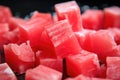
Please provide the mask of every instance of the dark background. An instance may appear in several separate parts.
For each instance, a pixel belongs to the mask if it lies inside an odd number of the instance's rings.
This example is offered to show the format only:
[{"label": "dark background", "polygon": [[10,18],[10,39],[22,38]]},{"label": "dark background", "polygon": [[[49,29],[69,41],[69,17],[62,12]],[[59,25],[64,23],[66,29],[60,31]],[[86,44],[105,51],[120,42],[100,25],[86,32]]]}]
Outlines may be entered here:
[{"label": "dark background", "polygon": [[[32,12],[36,10],[40,11],[41,12],[54,12],[54,4],[67,1],[71,1],[69,0],[0,0],[0,5],[2,5],[9,6],[11,9],[14,16],[16,16],[16,15],[21,17],[25,17],[25,16],[30,14],[30,12]],[[85,5],[87,5],[91,8],[96,8],[96,7],[100,9],[103,9],[105,7],[113,6],[117,5],[115,6],[120,6],[120,0],[76,0],[80,7],[81,8]],[[82,11],[83,13],[83,10]]]}]

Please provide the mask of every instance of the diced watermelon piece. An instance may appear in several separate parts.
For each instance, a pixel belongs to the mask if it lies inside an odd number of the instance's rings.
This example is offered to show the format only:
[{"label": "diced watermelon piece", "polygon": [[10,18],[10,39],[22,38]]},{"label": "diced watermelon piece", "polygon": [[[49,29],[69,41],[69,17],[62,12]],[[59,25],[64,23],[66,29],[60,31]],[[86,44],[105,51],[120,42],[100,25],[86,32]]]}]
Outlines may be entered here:
[{"label": "diced watermelon piece", "polygon": [[41,65],[37,66],[36,68],[27,70],[25,77],[25,80],[61,80],[62,78],[62,73],[60,72],[45,66]]},{"label": "diced watermelon piece", "polygon": [[5,34],[9,32],[9,27],[7,23],[0,23],[0,50],[4,49],[3,48],[3,45],[8,43],[9,41],[5,38]]},{"label": "diced watermelon piece", "polygon": [[96,54],[89,52],[85,51],[81,51],[81,53],[76,55],[68,56],[66,59],[67,71],[68,75],[73,76],[71,77],[79,76],[77,75],[82,74],[88,76],[97,76],[98,73],[100,69],[98,58]]},{"label": "diced watermelon piece", "polygon": [[44,59],[40,59],[40,64],[51,68],[61,72],[63,71],[63,67],[62,69],[63,66],[63,64],[62,61],[63,63],[62,59],[54,59],[50,58],[46,58]]},{"label": "diced watermelon piece", "polygon": [[11,17],[9,22],[9,26],[10,30],[13,30],[19,27],[18,24],[24,24],[28,21],[21,18],[13,17]]},{"label": "diced watermelon piece", "polygon": [[98,30],[102,28],[103,26],[103,21],[104,15],[102,10],[98,10],[88,9],[90,10],[86,10],[82,15],[82,19],[83,27],[87,29],[91,29]]},{"label": "diced watermelon piece", "polygon": [[114,36],[108,33],[105,32],[107,31],[101,30],[100,30],[95,33],[90,34],[86,36],[86,39],[84,43],[84,49],[90,51],[91,51],[97,54],[100,60],[104,63],[106,62],[106,57],[109,56],[120,56],[120,52],[119,54],[120,50],[119,45],[118,47],[114,40]]},{"label": "diced watermelon piece", "polygon": [[8,39],[7,41],[5,37],[0,35],[0,50],[4,49],[3,48],[3,44],[4,45],[8,43]]},{"label": "diced watermelon piece", "polygon": [[69,23],[67,20],[62,20],[60,21],[55,23],[52,27],[48,28],[47,27],[47,32],[50,39],[54,47],[53,46],[53,51],[54,49],[57,56],[58,57],[63,58],[71,54],[76,54],[80,53],[81,49],[81,47],[80,47],[76,37],[75,38],[74,32],[73,32]]},{"label": "diced watermelon piece", "polygon": [[101,78],[91,78],[91,80],[113,80],[111,79],[107,79],[103,78],[105,79]]},{"label": "diced watermelon piece", "polygon": [[69,78],[64,80],[110,80],[112,79],[108,79],[98,78],[90,77],[82,75],[78,75],[78,76],[74,78]]},{"label": "diced watermelon piece", "polygon": [[72,26],[73,31],[80,31],[82,29],[82,25],[81,16],[80,9],[78,5],[75,1],[68,1],[70,2],[59,3],[55,5],[55,10],[57,14],[58,18],[58,20],[61,20],[68,19],[69,22]]},{"label": "diced watermelon piece", "polygon": [[32,15],[31,19],[42,18],[48,21],[52,21],[51,22],[53,21],[52,18],[52,17],[50,13],[41,13],[37,11],[34,11],[33,15]]},{"label": "diced watermelon piece", "polygon": [[12,31],[8,31],[2,34],[0,32],[0,50],[4,49],[3,48],[3,45],[10,43],[18,43],[18,39],[19,41],[18,36],[19,36],[18,33],[18,29],[16,29]]},{"label": "diced watermelon piece", "polygon": [[8,23],[10,18],[11,16],[12,18],[12,14],[11,11],[9,7],[0,5],[0,23]]},{"label": "diced watermelon piece", "polygon": [[115,36],[114,37],[115,42],[118,44],[120,44],[120,29],[118,28],[110,28],[106,30],[108,30],[107,34],[108,32],[112,34],[111,35]]},{"label": "diced watermelon piece", "polygon": [[45,26],[51,23],[52,22],[50,22],[43,18],[37,18],[29,20],[26,24],[23,24],[19,25],[20,33],[20,40],[23,42],[29,40],[30,40],[30,44],[32,47],[37,46],[41,45],[40,44],[40,38],[41,34],[44,29]]},{"label": "diced watermelon piece", "polygon": [[7,41],[8,39],[8,43],[19,43],[19,29],[17,28],[13,30],[5,33],[4,36]]},{"label": "diced watermelon piece", "polygon": [[120,80],[120,57],[107,57],[107,70],[106,75],[108,79],[116,80]]},{"label": "diced watermelon piece", "polygon": [[41,36],[40,37],[40,43],[41,41],[39,48],[43,50],[46,49],[44,50],[48,50],[48,51],[53,49],[53,46],[51,41],[46,30],[47,29],[53,26],[53,24],[48,24],[50,25],[45,26],[45,28],[42,32]]},{"label": "diced watermelon piece", "polygon": [[88,34],[96,33],[96,31],[95,30],[83,29],[83,30],[76,32],[73,33],[76,35],[76,36],[79,43],[82,48],[84,47],[84,43],[86,39],[86,36],[90,35]]},{"label": "diced watermelon piece", "polygon": [[104,28],[113,27],[120,27],[120,8],[116,6],[111,7],[105,8],[104,9],[104,18],[105,16],[104,21]]},{"label": "diced watermelon piece", "polygon": [[6,45],[4,45],[5,59],[8,64],[12,69],[13,71],[19,73],[20,74],[24,73],[27,69],[32,68],[36,65],[34,65],[35,59],[35,55],[30,46],[28,42],[26,43],[28,44],[24,43],[20,45],[15,44],[11,44],[13,43]]},{"label": "diced watermelon piece", "polygon": [[17,80],[16,76],[15,75],[11,69],[10,68],[8,64],[7,63],[4,63],[0,64],[0,80]]},{"label": "diced watermelon piece", "polygon": [[53,50],[47,49],[46,48],[41,50],[40,50],[36,52],[36,58],[38,59],[43,58],[41,59],[48,58],[57,58]]},{"label": "diced watermelon piece", "polygon": [[0,23],[0,35],[4,34],[4,33],[9,31],[9,28],[8,23]]},{"label": "diced watermelon piece", "polygon": [[78,75],[78,76],[74,78],[69,78],[64,80],[91,80],[91,78],[87,76],[82,75]]}]

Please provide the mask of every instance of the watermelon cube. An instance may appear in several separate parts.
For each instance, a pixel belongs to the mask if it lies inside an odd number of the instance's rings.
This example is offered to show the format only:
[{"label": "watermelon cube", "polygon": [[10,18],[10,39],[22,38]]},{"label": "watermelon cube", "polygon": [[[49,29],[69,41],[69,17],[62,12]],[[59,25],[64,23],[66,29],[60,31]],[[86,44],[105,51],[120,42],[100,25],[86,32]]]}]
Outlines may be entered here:
[{"label": "watermelon cube", "polygon": [[[108,29],[109,33],[111,33],[111,35],[113,35],[115,41],[119,46],[120,42],[120,29],[118,28],[108,28],[107,31]],[[108,33],[108,32],[107,32],[107,33]]]},{"label": "watermelon cube", "polygon": [[21,18],[13,17],[11,17],[9,23],[9,27],[11,31],[17,28],[19,28],[18,24],[24,24],[28,21]]},{"label": "watermelon cube", "polygon": [[61,72],[63,71],[63,67],[62,69],[63,66],[63,62],[62,59],[56,59],[50,58],[46,58],[44,59],[40,59],[40,64],[51,68]]},{"label": "watermelon cube", "polygon": [[12,15],[11,11],[9,7],[0,5],[0,23],[8,23],[10,18],[12,17]]},{"label": "watermelon cube", "polygon": [[34,11],[32,16],[31,19],[42,18],[43,18],[48,21],[52,21],[50,22],[54,21],[52,19],[52,15],[49,13],[41,13],[37,11]]},{"label": "watermelon cube", "polygon": [[40,37],[42,33],[43,29],[44,31],[45,26],[49,25],[50,23],[51,25],[51,21],[47,21],[49,20],[46,18],[41,17],[37,18],[31,18],[31,19],[26,22],[28,23],[22,24],[18,24],[19,26],[20,37],[20,41],[23,42],[29,40],[30,40],[30,45],[33,47],[40,46],[41,42],[40,41]]},{"label": "watermelon cube", "polygon": [[85,40],[84,43],[84,49],[92,52],[96,53],[101,61],[104,63],[106,62],[106,57],[109,56],[120,56],[119,51],[120,53],[120,49],[119,46],[117,46],[116,42],[114,40],[114,36],[109,33],[106,32],[106,30],[100,30],[95,33],[89,34],[87,35]]},{"label": "watermelon cube", "polygon": [[0,50],[4,49],[3,48],[3,45],[8,43],[10,41],[7,40],[5,35],[7,35],[5,34],[9,32],[9,27],[8,23],[0,23]]},{"label": "watermelon cube", "polygon": [[17,28],[11,31],[9,31],[4,34],[4,38],[9,42],[7,43],[19,43],[19,29]]},{"label": "watermelon cube", "polygon": [[104,28],[115,27],[120,27],[120,8],[116,6],[112,6],[114,7],[109,7],[104,9],[104,18],[105,16],[104,21]]},{"label": "watermelon cube", "polygon": [[67,72],[69,76],[74,77],[75,77],[81,74],[92,77],[94,76],[98,76],[97,75],[100,69],[100,67],[97,55],[93,53],[86,51],[82,50],[84,51],[80,51],[82,52],[76,55],[67,56],[66,58]]},{"label": "watermelon cube", "polygon": [[72,26],[73,31],[80,31],[82,29],[82,25],[81,16],[80,9],[78,5],[75,1],[68,1],[70,2],[59,3],[55,5],[55,10],[57,14],[58,18],[58,20],[62,20],[67,19]]},{"label": "watermelon cube", "polygon": [[0,23],[0,35],[1,35],[9,31],[9,27],[8,23]]},{"label": "watermelon cube", "polygon": [[35,68],[27,70],[26,74],[25,75],[25,80],[61,80],[62,78],[62,73],[51,68],[41,65],[40,65]]},{"label": "watermelon cube", "polygon": [[[45,29],[42,32],[41,36],[40,36],[40,46],[38,47],[43,50],[43,51],[47,49],[49,53],[49,50],[52,50],[53,49],[53,46],[52,43],[48,35],[47,31],[45,30],[53,26],[53,24],[49,24],[48,26],[45,26]],[[50,49],[48,50],[48,49]],[[50,51],[51,52],[51,51]]]},{"label": "watermelon cube", "polygon": [[28,44],[24,43],[23,43],[20,45],[15,44],[11,43],[7,45],[4,45],[5,59],[6,61],[13,71],[19,73],[17,74],[21,74],[24,73],[27,69],[32,68],[36,65],[34,65],[35,59],[35,55],[30,46],[28,42],[26,43]]},{"label": "watermelon cube", "polygon": [[15,75],[7,63],[3,63],[1,64],[0,65],[0,80],[17,80],[16,76]]},{"label": "watermelon cube", "polygon": [[102,10],[98,10],[88,9],[90,10],[86,10],[82,15],[82,19],[83,27],[86,29],[90,29],[97,30],[101,29],[103,25],[103,21],[104,15]]},{"label": "watermelon cube", "polygon": [[[84,43],[88,35],[89,35],[93,33],[97,33],[96,32],[95,30],[83,29],[83,30],[76,32],[74,32],[75,36],[76,36],[80,46],[83,48],[84,48]],[[88,42],[89,44],[89,41]]]},{"label": "watermelon cube", "polygon": [[68,78],[64,80],[91,80],[91,78],[87,76],[85,76],[81,74],[73,78]]},{"label": "watermelon cube", "polygon": [[120,80],[120,57],[107,57],[107,70],[106,75],[108,79],[116,80]]},{"label": "watermelon cube", "polygon": [[112,79],[108,79],[98,78],[90,77],[83,75],[78,75],[78,76],[74,78],[69,78],[64,80],[110,80]]},{"label": "watermelon cube", "polygon": [[53,26],[46,29],[46,30],[51,41],[53,46],[53,50],[55,50],[55,55],[56,53],[57,57],[63,58],[71,54],[76,54],[80,53],[81,49],[81,47],[80,47],[76,37],[75,38],[74,32],[73,32],[69,23],[68,20],[62,20],[57,22],[53,25]]}]

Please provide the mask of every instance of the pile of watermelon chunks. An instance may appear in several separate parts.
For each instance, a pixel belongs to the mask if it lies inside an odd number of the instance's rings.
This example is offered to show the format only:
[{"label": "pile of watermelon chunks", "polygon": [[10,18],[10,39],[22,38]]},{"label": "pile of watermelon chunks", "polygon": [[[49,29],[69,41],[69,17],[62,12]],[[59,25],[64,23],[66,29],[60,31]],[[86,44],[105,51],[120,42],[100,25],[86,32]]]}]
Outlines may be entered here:
[{"label": "pile of watermelon chunks", "polygon": [[5,62],[0,61],[0,80],[17,80],[16,75],[25,74],[25,80],[120,80],[120,24],[120,7],[116,6],[107,7],[102,10],[95,10],[91,9],[87,10],[81,15],[80,8],[76,2],[77,1],[71,1],[55,4],[55,13],[57,14],[52,15],[49,13],[42,13],[35,10],[32,15],[29,19],[18,18],[13,16],[9,7],[0,5],[0,47],[1,53],[0,57],[3,58],[2,54],[4,54]]}]

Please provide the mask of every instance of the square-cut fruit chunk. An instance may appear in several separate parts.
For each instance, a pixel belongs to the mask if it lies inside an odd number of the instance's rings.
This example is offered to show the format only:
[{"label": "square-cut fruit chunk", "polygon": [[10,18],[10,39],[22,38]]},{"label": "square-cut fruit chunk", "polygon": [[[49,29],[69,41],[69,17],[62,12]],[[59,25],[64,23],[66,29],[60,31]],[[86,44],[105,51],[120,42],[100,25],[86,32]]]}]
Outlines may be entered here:
[{"label": "square-cut fruit chunk", "polygon": [[113,80],[120,80],[120,57],[107,57],[107,68],[106,77]]},{"label": "square-cut fruit chunk", "polygon": [[81,49],[81,47],[80,47],[76,37],[73,31],[72,30],[72,29],[68,21],[69,20],[62,20],[57,22],[51,27],[47,28],[47,32],[51,42],[52,42],[53,48],[53,50],[55,50],[56,55],[59,57],[63,58],[71,54],[76,54],[80,53]]},{"label": "square-cut fruit chunk", "polygon": [[46,58],[44,59],[40,59],[40,64],[46,66],[47,66],[58,71],[62,72],[63,70],[62,66],[63,68],[63,63],[62,59],[56,59],[50,58]]},{"label": "square-cut fruit chunk", "polygon": [[30,46],[28,42],[27,44],[25,43],[24,43],[20,45],[15,44],[11,43],[12,44],[4,45],[5,59],[8,64],[14,72],[16,72],[20,74],[24,73],[27,69],[32,68],[34,67],[35,57],[35,55]]},{"label": "square-cut fruit chunk", "polygon": [[109,7],[104,9],[104,18],[105,16],[104,21],[104,28],[115,27],[120,27],[120,8],[116,6],[112,6],[114,7]]},{"label": "square-cut fruit chunk", "polygon": [[51,68],[41,65],[37,66],[36,68],[27,70],[25,77],[25,80],[61,80],[62,78],[62,73]]},{"label": "square-cut fruit chunk", "polygon": [[77,76],[81,74],[88,76],[96,76],[98,73],[100,69],[98,58],[96,54],[89,52],[85,51],[81,51],[81,53],[80,54],[68,56],[66,59],[67,71],[68,75],[72,76],[73,77]]},{"label": "square-cut fruit chunk", "polygon": [[10,18],[11,16],[12,18],[12,14],[11,11],[9,7],[0,5],[0,23],[8,23]]},{"label": "square-cut fruit chunk", "polygon": [[7,63],[3,63],[1,64],[0,65],[0,80],[17,80],[16,76],[15,75]]},{"label": "square-cut fruit chunk", "polygon": [[64,80],[112,80],[110,79],[98,78],[90,77],[82,75],[78,75],[78,76],[74,78],[69,78]]},{"label": "square-cut fruit chunk", "polygon": [[82,20],[83,26],[84,28],[97,30],[102,28],[103,24],[103,21],[104,15],[102,10],[98,10],[90,9],[88,10],[86,10],[82,15]]},{"label": "square-cut fruit chunk", "polygon": [[61,20],[68,19],[68,20],[72,26],[73,31],[80,31],[82,28],[82,23],[81,18],[80,9],[78,5],[75,1],[68,1],[70,2],[59,3],[55,5],[55,9],[58,17],[58,20]]}]

